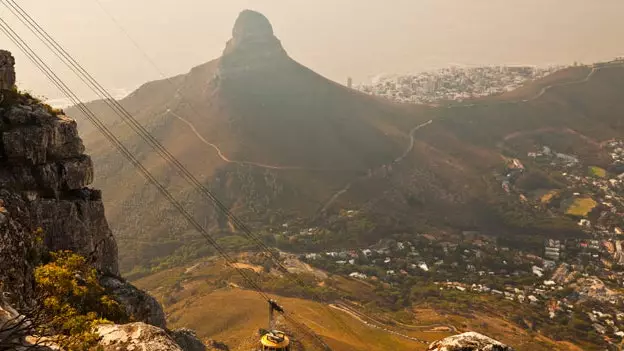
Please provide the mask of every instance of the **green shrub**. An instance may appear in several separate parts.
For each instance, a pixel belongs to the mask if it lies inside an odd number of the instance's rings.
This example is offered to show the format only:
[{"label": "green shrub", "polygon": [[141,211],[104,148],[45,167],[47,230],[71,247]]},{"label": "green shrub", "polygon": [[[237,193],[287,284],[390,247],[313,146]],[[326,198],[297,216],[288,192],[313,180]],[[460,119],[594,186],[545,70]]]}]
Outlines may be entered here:
[{"label": "green shrub", "polygon": [[117,321],[124,321],[128,319],[118,302],[106,295],[104,289],[99,283],[95,269],[89,266],[84,257],[69,251],[50,252],[51,258],[50,262],[35,269],[35,288],[42,317],[42,323],[37,325],[37,332],[42,335],[52,335],[52,339],[63,348],[70,351],[78,351],[85,350],[97,343],[98,337],[93,329],[99,324],[106,323],[110,320]]}]

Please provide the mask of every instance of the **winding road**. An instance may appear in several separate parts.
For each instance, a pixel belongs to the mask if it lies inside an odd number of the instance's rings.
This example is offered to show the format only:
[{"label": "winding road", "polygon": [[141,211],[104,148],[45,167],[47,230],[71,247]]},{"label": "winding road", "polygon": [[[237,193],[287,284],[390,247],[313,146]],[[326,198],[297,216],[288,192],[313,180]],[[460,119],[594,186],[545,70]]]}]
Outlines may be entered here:
[{"label": "winding road", "polygon": [[[428,121],[420,124],[411,129],[409,134],[410,140],[407,147],[405,151],[391,163],[391,165],[399,163],[406,158],[413,149],[415,145],[415,133],[419,130],[428,126],[432,124],[433,120]],[[369,177],[369,175],[363,175],[365,176],[358,177],[349,182],[342,188],[332,195],[332,196],[323,206],[318,213],[322,213],[326,211],[337,199],[349,190],[355,182],[365,179]],[[384,164],[377,169],[381,169],[389,165]]]},{"label": "winding road", "polygon": [[433,123],[433,120],[430,120],[426,122],[419,125],[418,125],[410,130],[409,137],[410,135],[410,140],[409,144],[407,148],[402,155],[394,160],[394,163],[398,163],[400,162],[413,150],[415,142],[415,138],[414,136],[415,132],[423,128],[428,126]]},{"label": "winding road", "polygon": [[416,342],[423,344],[427,344],[431,343],[425,340],[409,336],[381,326],[376,322],[371,322],[367,321],[358,313],[343,305],[330,304],[329,307],[335,309],[344,313],[363,324],[369,327],[381,330],[387,333],[391,334]]},{"label": "winding road", "polygon": [[[552,88],[572,85],[584,83],[589,81],[595,73],[597,73],[600,69],[613,66],[613,64],[600,65],[593,65],[591,70],[585,78],[575,81],[552,84],[544,87],[535,95],[527,99],[510,101],[484,102],[465,104],[449,105],[445,107],[449,109],[456,108],[462,108],[480,106],[487,106],[507,104],[517,104],[530,102],[540,98],[541,97]],[[415,132],[432,124],[434,120],[431,120],[416,126],[409,132],[410,141],[408,146],[402,155],[396,158],[393,162],[393,165],[404,160],[414,148],[415,138]],[[324,213],[337,199],[348,191],[355,182],[366,178],[369,176],[362,176],[364,177],[359,177],[348,183],[331,197],[320,210],[319,213]],[[622,63],[616,62],[615,65],[621,65]],[[443,106],[434,106],[438,108]]]},{"label": "winding road", "polygon": [[[345,303],[339,302],[334,304],[329,304],[329,307],[340,311],[347,314],[364,325],[381,330],[387,333],[391,334],[416,342],[429,345],[430,341],[410,336],[388,328],[384,326],[387,323],[382,322],[353,308]],[[418,326],[416,325],[408,325],[395,321],[393,322],[403,327],[400,327],[406,330],[425,332],[423,333],[432,332],[438,332],[432,329],[443,327],[452,333],[459,333],[458,329],[452,325],[447,325],[439,324]],[[423,330],[428,329],[430,330]]]}]

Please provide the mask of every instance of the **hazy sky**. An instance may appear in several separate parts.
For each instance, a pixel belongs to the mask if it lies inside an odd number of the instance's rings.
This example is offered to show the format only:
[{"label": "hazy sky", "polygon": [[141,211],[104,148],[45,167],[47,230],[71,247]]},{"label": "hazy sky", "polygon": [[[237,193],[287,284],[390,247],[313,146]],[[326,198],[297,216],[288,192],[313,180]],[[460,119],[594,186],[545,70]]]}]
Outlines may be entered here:
[{"label": "hazy sky", "polygon": [[[597,61],[624,54],[624,0],[217,0],[17,0],[20,4],[96,77],[106,87],[112,90],[134,87],[149,80],[160,78],[160,74],[154,69],[99,4],[108,11],[166,75],[186,72],[192,67],[219,56],[231,34],[231,29],[238,12],[247,8],[258,10],[268,17],[289,54],[302,63],[331,79],[342,82],[350,75],[358,82],[379,73],[413,72],[456,64],[550,64]],[[0,34],[0,46],[13,51],[18,60],[18,84],[38,94],[53,98],[61,96],[4,36]],[[5,7],[0,6],[0,16],[9,22],[38,48],[42,47],[12,16]],[[55,60],[51,60],[75,90],[85,93],[83,86]]]}]

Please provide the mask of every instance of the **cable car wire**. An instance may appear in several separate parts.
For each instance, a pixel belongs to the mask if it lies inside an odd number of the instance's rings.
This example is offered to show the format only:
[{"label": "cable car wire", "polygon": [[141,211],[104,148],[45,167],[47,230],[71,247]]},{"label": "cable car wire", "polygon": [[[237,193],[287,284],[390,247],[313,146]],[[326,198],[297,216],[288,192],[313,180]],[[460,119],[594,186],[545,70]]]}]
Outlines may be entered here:
[{"label": "cable car wire", "polygon": [[[230,266],[234,268],[249,285],[253,289],[260,294],[263,299],[267,301],[271,300],[261,287],[242,270],[238,268],[234,265],[234,261],[205,230],[149,171],[145,168],[107,127],[54,72],[19,35],[11,27],[4,19],[0,17],[0,29],[27,57],[86,117],[118,150],[151,184],[155,186],[158,190],[187,220],[216,250],[226,261]],[[302,328],[303,324],[298,322],[284,312],[283,316],[305,333],[313,337],[316,341],[322,345],[325,350],[330,350],[326,343],[314,333]]]}]

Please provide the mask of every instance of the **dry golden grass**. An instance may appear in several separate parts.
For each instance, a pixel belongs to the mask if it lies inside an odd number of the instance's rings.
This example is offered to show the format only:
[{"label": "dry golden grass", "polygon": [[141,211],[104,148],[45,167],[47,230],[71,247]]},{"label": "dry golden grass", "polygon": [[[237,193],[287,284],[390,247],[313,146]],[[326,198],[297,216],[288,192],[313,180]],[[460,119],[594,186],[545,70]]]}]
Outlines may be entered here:
[{"label": "dry golden grass", "polygon": [[[268,313],[265,301],[256,293],[251,291],[235,289],[221,289],[197,298],[180,302],[167,309],[173,327],[183,326],[195,329],[200,337],[213,339],[225,342],[234,350],[238,350],[259,328],[267,328],[267,317]],[[354,350],[426,350],[426,345],[407,340],[367,326],[343,312],[332,309],[325,305],[318,303],[301,299],[277,297],[286,309],[295,312],[295,317],[312,329],[328,343],[333,350],[341,351]],[[312,341],[307,337],[303,342],[309,345]],[[294,327],[286,323],[289,330]],[[296,335],[301,339],[303,332]]]},{"label": "dry golden grass", "polygon": [[[491,336],[520,350],[544,351],[548,350],[577,351],[572,344],[555,342],[539,334],[525,330],[492,311],[465,311],[461,314],[442,313],[426,306],[416,306],[407,321],[399,322],[394,313],[379,313],[356,316],[321,303],[303,299],[274,296],[289,311],[294,312],[297,320],[305,324],[321,337],[335,350],[426,350],[426,344],[415,342],[364,324],[362,320],[370,321],[369,316],[375,319],[377,325],[382,325],[381,321],[392,321],[392,330],[429,342],[441,339],[457,332],[474,331]],[[207,258],[185,266],[157,273],[135,281],[136,285],[149,291],[163,301],[165,296],[170,296],[165,307],[171,327],[188,327],[196,330],[201,338],[222,341],[229,345],[232,350],[248,350],[255,340],[258,328],[267,328],[268,313],[266,303],[257,292],[235,288],[241,282],[230,266],[225,265],[221,259]],[[371,301],[378,299],[369,283],[335,276],[324,282],[344,293],[360,295],[362,301]],[[252,275],[254,266],[247,267],[244,262],[240,266]],[[309,347],[312,341],[308,336],[301,341]],[[353,303],[352,308],[357,311],[364,309]],[[284,329],[293,330],[293,326],[286,323]],[[295,336],[301,338],[305,333],[296,332]]]}]

